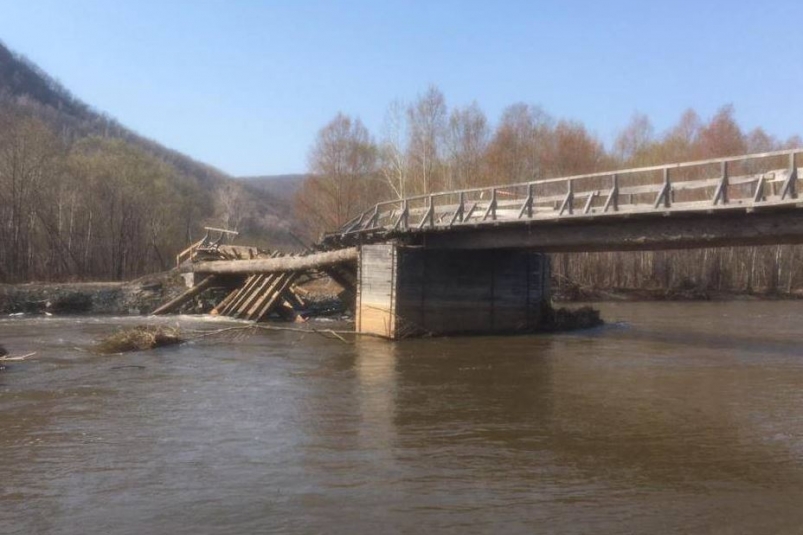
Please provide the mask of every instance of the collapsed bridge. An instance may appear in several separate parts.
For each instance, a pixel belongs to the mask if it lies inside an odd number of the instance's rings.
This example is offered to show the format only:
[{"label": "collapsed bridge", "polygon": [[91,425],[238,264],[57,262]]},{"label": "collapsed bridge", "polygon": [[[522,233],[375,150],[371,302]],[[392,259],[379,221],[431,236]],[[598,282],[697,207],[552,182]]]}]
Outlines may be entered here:
[{"label": "collapsed bridge", "polygon": [[185,268],[205,278],[190,291],[200,292],[216,281],[238,276],[238,285],[218,306],[218,311],[247,319],[261,319],[281,305],[292,307],[293,283],[302,273],[321,269],[355,296],[356,331],[395,338],[418,332],[512,332],[538,329],[549,303],[549,263],[546,253],[561,252],[683,249],[704,247],[803,243],[803,217],[798,196],[801,149],[714,159],[420,195],[379,203],[323,238],[314,251],[297,256],[210,258],[195,255]]}]

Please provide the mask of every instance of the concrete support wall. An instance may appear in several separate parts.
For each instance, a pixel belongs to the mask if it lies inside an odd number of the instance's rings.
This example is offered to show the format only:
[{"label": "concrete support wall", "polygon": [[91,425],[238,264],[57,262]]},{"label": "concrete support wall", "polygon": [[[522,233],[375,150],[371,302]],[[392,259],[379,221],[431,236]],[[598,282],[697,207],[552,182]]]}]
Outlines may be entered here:
[{"label": "concrete support wall", "polygon": [[357,286],[355,328],[357,332],[375,334],[389,338],[395,338],[396,323],[395,302],[397,259],[397,247],[390,244],[380,244],[361,247],[358,263],[358,281]]},{"label": "concrete support wall", "polygon": [[541,320],[545,304],[549,304],[549,264],[547,255],[512,249],[492,250],[438,250],[398,247],[391,245],[364,245],[361,252],[357,312],[357,331],[377,334],[391,338],[401,338],[423,333],[443,334],[456,333],[492,333],[536,330]]}]

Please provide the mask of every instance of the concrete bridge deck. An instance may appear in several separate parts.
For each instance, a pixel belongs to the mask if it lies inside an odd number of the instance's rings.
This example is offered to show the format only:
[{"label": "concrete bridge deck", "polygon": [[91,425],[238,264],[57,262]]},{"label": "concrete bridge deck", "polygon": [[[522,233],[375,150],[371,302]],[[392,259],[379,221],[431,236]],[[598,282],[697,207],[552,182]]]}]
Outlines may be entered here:
[{"label": "concrete bridge deck", "polygon": [[333,248],[395,240],[406,244],[449,249],[523,248],[545,252],[569,251],[640,250],[803,242],[803,221],[797,189],[802,149],[790,150],[582,175],[508,185],[501,185],[421,195],[379,203],[322,240],[325,246]]}]

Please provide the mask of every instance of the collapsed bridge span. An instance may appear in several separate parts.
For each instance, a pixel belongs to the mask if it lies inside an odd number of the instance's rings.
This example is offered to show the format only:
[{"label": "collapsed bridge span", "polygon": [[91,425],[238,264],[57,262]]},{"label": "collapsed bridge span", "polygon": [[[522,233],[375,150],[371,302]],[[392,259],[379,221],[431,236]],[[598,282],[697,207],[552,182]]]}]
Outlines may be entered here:
[{"label": "collapsed bridge span", "polygon": [[[803,243],[803,200],[798,196],[803,148],[671,164],[451,191],[435,192],[382,202],[368,209],[322,239],[315,251],[296,256],[255,254],[233,249],[228,257],[208,258],[201,246],[185,268],[193,274],[237,283],[218,308],[224,315],[259,320],[292,300],[293,284],[301,274],[320,270],[354,293],[356,330],[395,339],[414,333],[488,333],[534,331],[543,326],[550,309],[550,270],[548,252],[567,252],[684,249],[704,247]],[[206,254],[223,250],[206,247]]]}]

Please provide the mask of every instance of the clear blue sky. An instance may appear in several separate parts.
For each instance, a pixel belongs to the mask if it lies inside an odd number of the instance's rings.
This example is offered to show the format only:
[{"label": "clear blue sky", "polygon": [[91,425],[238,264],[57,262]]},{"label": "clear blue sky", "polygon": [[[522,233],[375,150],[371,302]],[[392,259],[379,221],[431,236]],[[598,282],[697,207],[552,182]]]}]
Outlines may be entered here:
[{"label": "clear blue sky", "polygon": [[493,123],[507,105],[518,102],[539,104],[552,115],[581,121],[607,143],[637,110],[648,115],[659,132],[672,125],[689,106],[707,118],[724,104],[733,103],[738,121],[746,128],[761,126],[781,139],[803,132],[803,1],[774,1],[534,1],[383,1],[135,0],[0,0],[0,39],[54,76],[78,97],[144,135],[234,175],[304,172],[307,153],[317,131],[339,111],[358,116],[378,135],[388,103],[396,99],[411,101],[433,83],[443,91],[450,107],[477,101]]}]

